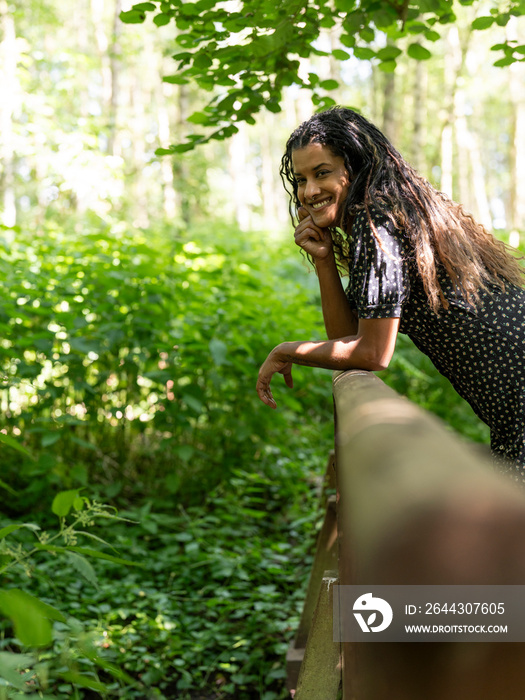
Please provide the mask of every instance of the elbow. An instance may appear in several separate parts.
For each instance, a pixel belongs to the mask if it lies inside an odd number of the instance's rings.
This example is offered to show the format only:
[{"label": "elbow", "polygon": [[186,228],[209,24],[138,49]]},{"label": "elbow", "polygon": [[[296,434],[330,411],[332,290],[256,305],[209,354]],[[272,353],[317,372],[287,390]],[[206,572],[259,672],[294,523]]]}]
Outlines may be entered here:
[{"label": "elbow", "polygon": [[376,372],[386,370],[389,365],[389,360],[382,357],[372,358],[368,360],[366,369],[369,371],[373,371]]},{"label": "elbow", "polygon": [[362,349],[365,351],[361,353],[359,358],[353,357],[347,369],[355,368],[375,372],[386,370],[388,368],[392,355],[384,351],[373,347],[371,348]]},{"label": "elbow", "polygon": [[376,367],[371,371],[382,371],[388,369],[389,363],[390,362],[384,362],[380,363],[377,363]]}]

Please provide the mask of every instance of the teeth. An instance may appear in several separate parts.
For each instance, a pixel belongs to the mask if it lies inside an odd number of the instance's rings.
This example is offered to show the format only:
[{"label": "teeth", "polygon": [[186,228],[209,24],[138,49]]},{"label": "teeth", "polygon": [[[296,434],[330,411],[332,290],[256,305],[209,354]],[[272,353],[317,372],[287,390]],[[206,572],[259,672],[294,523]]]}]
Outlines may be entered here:
[{"label": "teeth", "polygon": [[323,206],[328,203],[331,199],[332,198],[329,198],[327,199],[317,203],[311,204],[312,208],[317,209]]}]

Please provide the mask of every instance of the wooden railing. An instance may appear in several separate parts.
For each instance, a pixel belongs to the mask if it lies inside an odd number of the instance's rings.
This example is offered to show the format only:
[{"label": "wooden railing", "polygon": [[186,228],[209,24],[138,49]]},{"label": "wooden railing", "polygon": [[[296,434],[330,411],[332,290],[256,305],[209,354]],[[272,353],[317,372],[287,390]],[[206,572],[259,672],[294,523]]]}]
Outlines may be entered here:
[{"label": "wooden railing", "polygon": [[459,700],[523,700],[525,696],[525,643],[334,643],[332,633],[332,593],[334,584],[499,585],[525,584],[525,491],[493,471],[490,461],[454,436],[439,420],[398,395],[371,372],[354,370],[334,375],[335,431],[335,455],[328,462],[324,494],[327,512],[319,538],[301,622],[294,643],[288,653],[288,686],[295,700]]}]

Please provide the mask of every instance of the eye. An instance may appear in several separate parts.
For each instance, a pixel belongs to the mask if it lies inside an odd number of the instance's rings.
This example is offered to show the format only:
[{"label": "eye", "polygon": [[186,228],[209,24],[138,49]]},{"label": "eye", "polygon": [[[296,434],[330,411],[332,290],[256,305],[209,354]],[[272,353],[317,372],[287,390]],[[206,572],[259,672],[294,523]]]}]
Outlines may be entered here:
[{"label": "eye", "polygon": [[330,172],[329,170],[320,170],[322,171],[318,171],[317,175],[319,176],[323,176],[331,173]]},{"label": "eye", "polygon": [[295,181],[297,186],[299,186],[303,185],[305,181],[304,178],[296,178],[296,180]]}]

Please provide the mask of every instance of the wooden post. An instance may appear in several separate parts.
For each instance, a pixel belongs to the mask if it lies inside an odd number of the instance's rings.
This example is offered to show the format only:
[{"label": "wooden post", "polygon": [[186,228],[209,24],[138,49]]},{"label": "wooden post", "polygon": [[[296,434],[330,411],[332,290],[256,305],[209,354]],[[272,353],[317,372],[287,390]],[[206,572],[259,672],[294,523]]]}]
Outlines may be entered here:
[{"label": "wooden post", "polygon": [[[400,397],[371,372],[353,371],[338,374],[334,379],[340,556],[340,584],[494,585],[525,584],[525,495],[508,480],[494,473],[491,465],[454,437],[437,419]],[[484,643],[377,643],[344,645],[343,700],[432,700],[523,700],[525,684],[525,644]]]},{"label": "wooden post", "polygon": [[302,662],[316,607],[318,603],[323,577],[326,570],[336,570],[338,563],[337,529],[336,514],[336,496],[329,493],[335,488],[335,482],[334,453],[329,456],[322,492],[322,498],[326,500],[326,508],[324,522],[318,537],[316,550],[308,584],[306,597],[298,629],[294,641],[289,647],[286,658],[287,666],[287,688],[291,691],[296,688]]},{"label": "wooden post", "polygon": [[336,700],[341,678],[340,657],[340,644],[333,641],[333,586],[338,583],[337,572],[325,572],[321,585],[319,596],[305,650],[303,663],[300,672],[296,691],[293,697],[297,700]]}]

